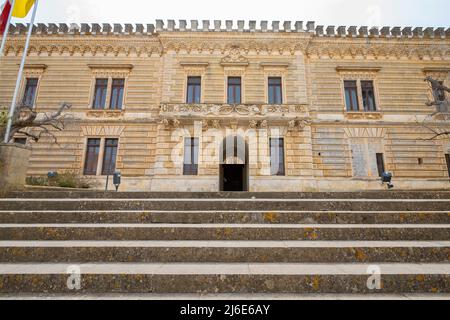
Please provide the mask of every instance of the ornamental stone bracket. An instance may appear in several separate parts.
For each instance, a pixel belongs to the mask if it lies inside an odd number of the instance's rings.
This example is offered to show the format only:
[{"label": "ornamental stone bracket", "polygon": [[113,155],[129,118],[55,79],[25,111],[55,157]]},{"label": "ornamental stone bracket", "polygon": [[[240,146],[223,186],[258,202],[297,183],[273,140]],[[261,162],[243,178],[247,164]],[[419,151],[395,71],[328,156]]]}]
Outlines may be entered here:
[{"label": "ornamental stone bracket", "polygon": [[173,128],[178,128],[181,124],[190,123],[197,121],[201,121],[203,125],[203,129],[213,128],[217,129],[232,122],[239,122],[240,124],[250,128],[266,128],[268,124],[285,126],[292,130],[296,129],[300,130],[311,123],[309,111],[307,106],[301,104],[291,105],[241,104],[237,105],[221,104],[162,104],[160,107],[160,123]]}]

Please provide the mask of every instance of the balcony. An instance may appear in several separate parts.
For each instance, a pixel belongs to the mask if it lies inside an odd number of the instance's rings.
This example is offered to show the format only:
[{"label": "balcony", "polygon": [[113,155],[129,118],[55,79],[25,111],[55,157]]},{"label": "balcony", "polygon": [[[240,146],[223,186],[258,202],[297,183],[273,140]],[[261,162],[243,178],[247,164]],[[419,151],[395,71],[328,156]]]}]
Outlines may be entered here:
[{"label": "balcony", "polygon": [[200,120],[207,119],[224,119],[251,120],[255,119],[262,120],[280,120],[309,119],[310,115],[307,106],[303,104],[286,104],[278,105],[256,104],[241,104],[237,105],[221,104],[173,104],[165,103],[160,105],[160,117],[164,118],[181,120],[186,119]]}]

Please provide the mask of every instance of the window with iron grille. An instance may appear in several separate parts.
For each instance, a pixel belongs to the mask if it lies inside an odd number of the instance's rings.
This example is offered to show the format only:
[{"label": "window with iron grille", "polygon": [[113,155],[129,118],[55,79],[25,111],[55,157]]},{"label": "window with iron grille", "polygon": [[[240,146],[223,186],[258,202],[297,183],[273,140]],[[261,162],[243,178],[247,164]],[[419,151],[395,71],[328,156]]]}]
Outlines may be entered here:
[{"label": "window with iron grille", "polygon": [[201,103],[201,77],[197,76],[189,76],[187,82],[187,103],[192,104],[197,103]]},{"label": "window with iron grille", "polygon": [[197,175],[198,173],[198,168],[199,146],[199,139],[197,138],[185,138],[184,143],[184,156],[183,175]]}]

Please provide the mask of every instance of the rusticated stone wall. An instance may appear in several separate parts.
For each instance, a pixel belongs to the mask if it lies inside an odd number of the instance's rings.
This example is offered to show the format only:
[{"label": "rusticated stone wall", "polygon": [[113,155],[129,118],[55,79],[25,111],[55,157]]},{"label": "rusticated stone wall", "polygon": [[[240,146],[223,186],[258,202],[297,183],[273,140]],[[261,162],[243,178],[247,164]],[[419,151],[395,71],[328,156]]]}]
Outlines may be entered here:
[{"label": "rusticated stone wall", "polygon": [[[450,86],[450,31],[442,28],[382,28],[321,26],[311,22],[224,22],[157,20],[155,25],[41,24],[35,25],[24,77],[39,77],[39,84],[35,108],[42,112],[52,112],[64,101],[72,104],[72,120],[65,130],[57,133],[58,145],[45,137],[38,143],[28,142],[32,149],[27,175],[45,175],[48,171],[75,170],[82,174],[87,138],[119,138],[119,144],[116,168],[123,173],[124,190],[187,191],[217,191],[220,184],[219,156],[221,139],[229,135],[243,134],[248,146],[249,186],[252,191],[288,191],[382,189],[376,168],[375,153],[383,153],[386,169],[393,173],[398,188],[449,188],[449,180],[445,154],[450,152],[450,141],[446,135],[430,141],[433,134],[427,127],[440,131],[450,130],[449,114],[431,116],[433,109],[425,105],[430,91],[423,79],[430,75]],[[12,27],[0,68],[0,106],[8,106],[12,96],[26,31],[25,25],[18,24]],[[119,111],[91,110],[94,82],[98,78],[126,78],[123,108]],[[347,112],[345,106],[343,80],[373,80],[377,112]],[[201,137],[199,176],[183,176],[183,138],[190,135]],[[286,176],[270,176],[269,138],[277,135],[284,138]],[[202,96],[200,106],[185,105],[187,76],[202,76]],[[226,78],[239,75],[242,79],[242,106],[227,106]],[[282,77],[283,105],[267,106],[267,79],[272,76]],[[99,175],[93,178],[102,182],[106,179]]]}]

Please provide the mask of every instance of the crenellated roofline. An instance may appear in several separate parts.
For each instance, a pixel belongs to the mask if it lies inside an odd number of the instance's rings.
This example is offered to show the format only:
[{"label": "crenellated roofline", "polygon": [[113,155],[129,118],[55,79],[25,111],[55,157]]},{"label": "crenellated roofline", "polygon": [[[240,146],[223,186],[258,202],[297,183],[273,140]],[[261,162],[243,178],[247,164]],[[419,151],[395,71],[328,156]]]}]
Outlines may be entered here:
[{"label": "crenellated roofline", "polygon": [[[221,32],[240,33],[301,33],[319,37],[346,38],[419,38],[442,39],[450,38],[450,28],[418,27],[381,27],[383,28],[362,26],[361,27],[353,26],[348,27],[344,26],[328,26],[318,25],[313,21],[306,22],[300,21],[293,22],[289,21],[279,22],[281,21],[261,21],[258,23],[254,20],[249,21],[247,25],[243,20],[236,21],[226,20],[224,25],[221,20],[202,20],[201,24],[196,20],[191,20],[188,27],[187,20],[180,20],[177,22],[174,20],[156,20],[156,24],[96,24],[54,24],[56,23],[44,24],[40,23],[34,26],[33,33],[43,35],[95,35],[99,36],[104,35],[133,35],[137,36],[142,35],[156,35],[167,32],[192,32],[217,33]],[[27,28],[25,24],[18,23],[14,25],[11,25],[9,33],[18,35],[25,34]]]}]

